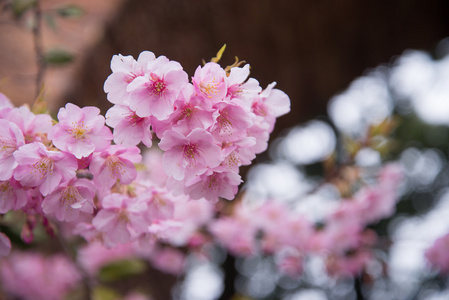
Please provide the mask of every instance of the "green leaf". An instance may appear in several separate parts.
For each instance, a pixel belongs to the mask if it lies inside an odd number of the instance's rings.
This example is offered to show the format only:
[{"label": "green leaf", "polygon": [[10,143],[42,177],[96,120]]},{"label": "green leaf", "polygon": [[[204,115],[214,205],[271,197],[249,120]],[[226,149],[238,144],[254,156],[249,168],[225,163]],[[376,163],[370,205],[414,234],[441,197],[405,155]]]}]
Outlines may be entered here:
[{"label": "green leaf", "polygon": [[58,30],[57,29],[57,26],[56,21],[53,15],[51,14],[46,13],[45,15],[44,13],[44,19],[46,23],[49,27],[50,28],[54,31]]},{"label": "green leaf", "polygon": [[103,286],[99,286],[95,288],[92,293],[92,299],[95,300],[116,300],[121,298],[119,294],[115,291],[112,289]]},{"label": "green leaf", "polygon": [[211,63],[212,62],[218,63],[220,60],[226,48],[226,44],[224,44],[218,52],[216,56],[211,59]]},{"label": "green leaf", "polygon": [[36,2],[36,0],[13,0],[12,3],[12,10],[14,15],[17,19],[21,17],[24,13],[35,6]]},{"label": "green leaf", "polygon": [[83,15],[84,14],[84,10],[78,6],[74,5],[68,5],[58,9],[57,12],[59,15],[60,16],[64,18],[77,18]]},{"label": "green leaf", "polygon": [[66,64],[73,61],[74,57],[73,54],[70,53],[65,50],[61,49],[50,49],[44,56],[44,60],[47,64],[52,65],[61,65]]},{"label": "green leaf", "polygon": [[146,264],[142,260],[136,259],[130,259],[128,260],[124,260],[115,262],[107,265],[102,268],[99,273],[99,278],[104,281],[108,282],[139,274],[143,273],[146,269]]}]

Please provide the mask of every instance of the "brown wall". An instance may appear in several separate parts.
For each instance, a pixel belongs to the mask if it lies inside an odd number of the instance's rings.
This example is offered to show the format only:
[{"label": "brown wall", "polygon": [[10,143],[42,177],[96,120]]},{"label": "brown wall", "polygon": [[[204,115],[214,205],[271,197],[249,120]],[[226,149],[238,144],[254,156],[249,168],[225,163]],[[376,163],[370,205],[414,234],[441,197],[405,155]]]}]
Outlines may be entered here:
[{"label": "brown wall", "polygon": [[441,39],[449,35],[449,6],[447,1],[378,0],[374,1],[344,0],[315,0],[311,1],[297,0],[286,1],[280,0],[152,0],[148,1],[128,0],[123,5],[118,14],[108,26],[104,38],[90,54],[79,77],[72,86],[68,99],[75,99],[84,105],[93,104],[109,107],[102,89],[104,80],[110,74],[109,63],[112,55],[119,53],[137,57],[142,50],[149,50],[180,62],[191,76],[201,60],[211,58],[224,43],[228,44],[222,64],[231,64],[235,55],[251,64],[253,77],[258,78],[264,88],[271,81],[278,81],[278,87],[290,95],[292,102],[292,113],[280,119],[276,133],[285,128],[325,113],[325,105],[331,96],[347,87],[349,83],[366,69],[389,61],[394,56],[409,48],[430,49]]}]

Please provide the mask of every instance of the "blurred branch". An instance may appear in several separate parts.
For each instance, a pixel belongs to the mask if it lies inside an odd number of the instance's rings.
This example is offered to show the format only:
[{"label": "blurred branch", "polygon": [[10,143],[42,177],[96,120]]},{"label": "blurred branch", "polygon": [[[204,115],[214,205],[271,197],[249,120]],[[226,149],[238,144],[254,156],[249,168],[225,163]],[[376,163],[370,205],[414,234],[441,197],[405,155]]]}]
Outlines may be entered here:
[{"label": "blurred branch", "polygon": [[[36,57],[37,69],[36,81],[36,85],[35,100],[40,96],[41,90],[43,86],[43,82],[46,70],[46,63],[44,59],[43,47],[42,34],[42,13],[40,5],[40,0],[36,0],[34,7],[34,21],[33,32],[32,30],[33,36],[34,48]],[[34,104],[35,99],[33,103]]]},{"label": "blurred branch", "polygon": [[361,275],[358,275],[354,277],[354,288],[356,295],[356,299],[359,300],[363,300],[365,299],[362,292],[362,282]]},{"label": "blurred branch", "polygon": [[235,258],[232,254],[228,253],[226,258],[222,265],[222,268],[225,274],[224,283],[223,281],[224,288],[219,300],[228,300],[232,298],[236,293],[235,286],[235,281],[238,275],[238,273],[235,267],[236,262]]}]

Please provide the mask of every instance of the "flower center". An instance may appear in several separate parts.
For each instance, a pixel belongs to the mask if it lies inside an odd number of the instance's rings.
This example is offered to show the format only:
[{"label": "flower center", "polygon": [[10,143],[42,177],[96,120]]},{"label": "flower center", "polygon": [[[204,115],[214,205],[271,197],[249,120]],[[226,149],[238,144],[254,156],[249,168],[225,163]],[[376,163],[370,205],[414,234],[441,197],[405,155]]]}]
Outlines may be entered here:
[{"label": "flower center", "polygon": [[16,149],[17,151],[17,145],[12,140],[8,139],[4,139],[0,138],[0,156],[1,158],[10,156],[10,154],[11,156]]},{"label": "flower center", "polygon": [[139,76],[140,76],[142,75],[137,75],[131,72],[129,73],[128,73],[126,77],[125,82],[129,84],[130,83],[136,78]]},{"label": "flower center", "polygon": [[228,133],[232,133],[232,123],[226,111],[220,111],[220,115],[217,118],[217,122],[221,131]]},{"label": "flower center", "polygon": [[209,190],[218,190],[219,186],[218,181],[215,175],[217,173],[215,173],[213,174],[206,179],[208,180],[204,183],[203,188],[203,189],[205,188]]},{"label": "flower center", "polygon": [[178,120],[178,121],[183,119],[187,119],[188,121],[192,120],[195,116],[196,113],[198,109],[193,107],[188,106],[188,107],[185,108],[182,113]]},{"label": "flower center", "polygon": [[41,179],[47,176],[49,174],[47,173],[51,174],[53,173],[54,165],[54,161],[48,157],[44,157],[35,163],[31,165],[31,166],[35,169],[30,172],[34,173],[38,173],[39,174]]},{"label": "flower center", "polygon": [[199,154],[197,147],[195,144],[188,144],[190,145],[185,145],[183,149],[184,155],[186,158],[190,159],[194,159],[197,154]]},{"label": "flower center", "polygon": [[151,82],[149,87],[150,89],[150,94],[153,95],[160,97],[164,94],[167,89],[166,84],[163,79],[162,79],[155,74],[153,72],[151,75]]},{"label": "flower center", "polygon": [[234,86],[229,87],[227,93],[227,97],[233,98],[237,98],[241,97],[243,93],[243,89],[238,85],[234,85]]},{"label": "flower center", "polygon": [[116,222],[119,223],[124,224],[129,223],[128,211],[127,213],[126,209],[120,209],[117,215],[117,217]]},{"label": "flower center", "polygon": [[252,110],[256,115],[265,117],[268,114],[266,105],[260,102],[254,102],[252,105]]},{"label": "flower center", "polygon": [[106,166],[109,168],[111,175],[112,176],[116,178],[117,178],[122,174],[126,172],[125,170],[122,170],[122,166],[124,166],[124,164],[117,156],[111,155],[106,159]]},{"label": "flower center", "polygon": [[83,121],[79,122],[73,122],[72,124],[72,128],[71,128],[67,130],[69,134],[70,134],[77,140],[82,140],[87,139],[89,138],[88,133],[91,131],[86,127],[88,126],[85,126]]},{"label": "flower center", "polygon": [[78,202],[81,198],[81,196],[77,188],[73,186],[68,186],[61,191],[61,206],[65,205],[70,206]]},{"label": "flower center", "polygon": [[144,118],[139,117],[135,112],[133,112],[131,113],[125,117],[126,120],[129,126],[134,127],[138,126],[139,125],[143,122]]},{"label": "flower center", "polygon": [[215,82],[215,78],[213,78],[212,81],[206,82],[208,83],[202,82],[199,85],[199,90],[209,98],[212,98],[212,95],[218,94],[218,84],[219,83]]},{"label": "flower center", "polygon": [[13,189],[11,186],[9,181],[4,181],[0,183],[0,199],[4,201],[9,200],[9,202],[13,194]]}]

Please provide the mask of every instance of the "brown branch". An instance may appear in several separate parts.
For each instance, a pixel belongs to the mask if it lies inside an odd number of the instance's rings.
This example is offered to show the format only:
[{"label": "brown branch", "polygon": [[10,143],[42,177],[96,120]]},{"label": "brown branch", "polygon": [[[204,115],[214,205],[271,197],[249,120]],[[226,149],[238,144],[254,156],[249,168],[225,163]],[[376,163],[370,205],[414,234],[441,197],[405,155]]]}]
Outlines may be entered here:
[{"label": "brown branch", "polygon": [[33,105],[36,100],[39,96],[43,87],[43,83],[46,70],[46,64],[44,59],[44,55],[42,33],[42,13],[40,5],[40,0],[36,0],[34,10],[35,23],[32,31],[33,35],[34,48],[36,56],[37,69],[36,82],[36,87],[35,100],[33,101]]}]

